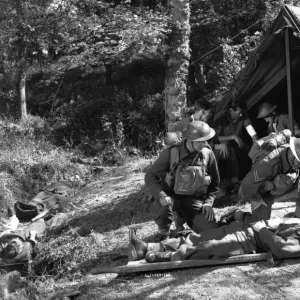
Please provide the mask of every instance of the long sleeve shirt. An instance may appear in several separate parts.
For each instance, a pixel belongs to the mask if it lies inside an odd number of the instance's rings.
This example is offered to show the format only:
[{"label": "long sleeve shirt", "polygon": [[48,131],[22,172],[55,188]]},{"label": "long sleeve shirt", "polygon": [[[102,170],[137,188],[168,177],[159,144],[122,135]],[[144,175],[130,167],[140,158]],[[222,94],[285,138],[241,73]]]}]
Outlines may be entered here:
[{"label": "long sleeve shirt", "polygon": [[289,147],[285,145],[274,150],[262,160],[252,165],[251,169],[242,181],[240,189],[240,196],[251,198],[256,197],[259,192],[259,189],[262,184],[268,180],[272,180],[279,174],[287,174],[291,169],[290,165],[287,158],[287,151]]},{"label": "long sleeve shirt", "polygon": [[271,220],[267,221],[267,225],[273,221],[278,222],[278,226],[268,226],[260,230],[256,235],[256,239],[258,242],[260,249],[264,251],[271,251],[274,256],[281,257],[286,257],[295,256],[300,254],[300,219],[296,218],[291,218],[289,219],[285,219]]},{"label": "long sleeve shirt", "polygon": [[[147,172],[145,176],[145,182],[153,196],[157,199],[167,195],[162,186],[161,181],[165,179],[167,173],[170,172],[170,158],[171,148],[165,148],[151,167]],[[208,153],[207,165],[206,166],[207,170],[207,174],[211,176],[211,182],[207,189],[204,202],[212,205],[215,199],[219,189],[220,179],[216,159],[210,147],[209,147],[208,151],[205,152]],[[185,146],[186,141],[184,141],[174,146],[175,147],[179,147],[179,160],[189,160],[192,164],[195,154],[189,152]]]},{"label": "long sleeve shirt", "polygon": [[[285,129],[289,129],[289,118],[288,114],[281,114],[276,116],[275,122],[268,125],[268,131],[269,133],[274,132],[279,132]],[[294,121],[294,125],[297,126],[299,125]]]}]

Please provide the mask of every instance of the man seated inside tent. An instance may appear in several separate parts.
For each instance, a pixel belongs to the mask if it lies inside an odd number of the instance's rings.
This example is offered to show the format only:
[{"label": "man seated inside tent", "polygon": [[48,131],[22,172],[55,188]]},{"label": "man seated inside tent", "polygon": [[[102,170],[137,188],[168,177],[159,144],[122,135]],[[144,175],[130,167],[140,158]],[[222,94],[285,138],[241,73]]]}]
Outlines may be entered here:
[{"label": "man seated inside tent", "polygon": [[218,164],[221,180],[221,186],[226,188],[227,193],[232,194],[238,194],[239,182],[248,172],[251,166],[251,161],[248,156],[248,153],[251,147],[253,141],[257,140],[257,136],[252,126],[250,120],[246,117],[242,108],[238,106],[234,106],[225,111],[217,120],[213,126],[216,132],[216,139],[214,139],[214,151]]},{"label": "man seated inside tent", "polygon": [[[260,106],[259,105],[257,118],[260,119],[264,118],[267,123],[268,123],[268,133],[277,133],[285,129],[289,129],[289,115],[287,114],[279,114],[275,112],[277,105],[273,104],[269,102],[264,102]],[[300,132],[299,125],[294,120],[294,136],[299,137],[300,137]]]},{"label": "man seated inside tent", "polygon": [[227,225],[201,232],[202,234],[190,233],[183,237],[168,239],[164,240],[159,243],[147,243],[138,238],[135,234],[133,229],[130,230],[130,242],[129,246],[131,259],[136,260],[144,259],[149,263],[189,260],[206,259],[216,259],[245,254],[270,252],[276,257],[288,257],[300,255],[300,219],[275,219],[267,221],[260,221],[250,224],[246,224],[242,222],[234,222]]}]

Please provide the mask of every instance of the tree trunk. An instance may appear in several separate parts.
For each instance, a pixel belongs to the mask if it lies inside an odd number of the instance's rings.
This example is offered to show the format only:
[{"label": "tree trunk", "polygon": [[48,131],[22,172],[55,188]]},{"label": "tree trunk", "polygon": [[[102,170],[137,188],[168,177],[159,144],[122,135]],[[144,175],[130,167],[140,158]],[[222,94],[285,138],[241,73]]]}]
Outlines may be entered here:
[{"label": "tree trunk", "polygon": [[167,126],[167,130],[170,132],[176,131],[174,129],[181,116],[180,112],[182,108],[186,106],[186,85],[188,76],[188,72],[190,53],[189,44],[190,26],[189,21],[190,13],[189,0],[173,0],[172,15],[173,28],[171,46],[172,44],[172,50],[171,55],[167,63],[167,69],[165,83]]},{"label": "tree trunk", "polygon": [[20,111],[19,109],[20,118],[23,119],[27,118],[27,114],[26,97],[26,72],[22,71],[20,71],[18,75],[17,84],[18,98],[19,104]]}]

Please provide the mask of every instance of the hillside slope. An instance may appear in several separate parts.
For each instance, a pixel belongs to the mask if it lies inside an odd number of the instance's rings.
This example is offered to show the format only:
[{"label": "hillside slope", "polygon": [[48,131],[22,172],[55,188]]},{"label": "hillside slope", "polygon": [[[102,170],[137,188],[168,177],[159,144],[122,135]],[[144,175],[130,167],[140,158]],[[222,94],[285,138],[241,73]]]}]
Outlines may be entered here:
[{"label": "hillside slope", "polygon": [[[92,182],[81,189],[73,196],[65,200],[64,206],[71,219],[69,229],[57,237],[53,237],[42,245],[41,250],[45,251],[45,264],[51,264],[52,270],[48,269],[48,274],[53,273],[50,280],[44,275],[36,283],[37,288],[48,300],[51,295],[55,300],[67,290],[79,291],[80,295],[73,299],[201,299],[205,300],[254,299],[300,299],[300,271],[299,266],[300,260],[295,259],[275,261],[275,267],[270,267],[266,262],[219,267],[215,267],[134,274],[126,277],[115,274],[90,275],[89,270],[95,267],[104,268],[127,264],[126,249],[128,242],[128,228],[136,228],[139,236],[149,241],[153,239],[157,227],[153,221],[153,213],[152,202],[148,201],[149,193],[144,185],[144,171],[151,161],[142,160],[107,173],[102,179]],[[288,216],[295,208],[295,203],[290,201],[287,197],[282,197],[279,202],[275,203],[272,216]],[[103,255],[108,252],[116,255]],[[219,212],[225,209],[218,209]]]}]

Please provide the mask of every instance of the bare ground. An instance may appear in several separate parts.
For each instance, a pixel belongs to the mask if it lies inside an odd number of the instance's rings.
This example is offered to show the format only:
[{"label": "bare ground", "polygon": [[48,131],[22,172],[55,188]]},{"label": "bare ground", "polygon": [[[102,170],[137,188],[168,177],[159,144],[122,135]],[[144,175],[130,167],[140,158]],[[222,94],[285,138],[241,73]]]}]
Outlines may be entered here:
[{"label": "bare ground", "polygon": [[[275,262],[275,266],[271,267],[265,262],[225,266],[196,268],[134,274],[123,276],[112,274],[90,275],[89,270],[95,267],[104,268],[127,264],[126,249],[128,242],[128,228],[137,228],[138,236],[152,242],[156,231],[156,226],[153,221],[153,213],[152,202],[148,200],[149,193],[144,185],[144,172],[150,161],[140,161],[88,185],[81,189],[66,205],[70,210],[71,228],[79,234],[81,239],[86,240],[87,253],[92,253],[85,257],[84,261],[78,262],[80,266],[80,272],[67,274],[57,281],[40,282],[40,287],[46,294],[58,299],[58,293],[62,292],[65,287],[80,291],[80,295],[74,299],[94,299],[172,299],[235,300],[284,299],[295,300],[300,298],[300,259],[279,260]],[[295,209],[294,194],[279,198],[275,205],[271,216],[291,216]],[[99,257],[97,254],[109,251],[117,251],[117,255]],[[217,208],[218,214],[228,208]],[[244,207],[249,210],[249,204]]]}]

